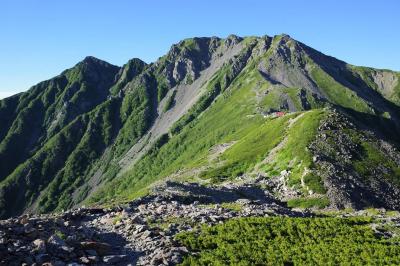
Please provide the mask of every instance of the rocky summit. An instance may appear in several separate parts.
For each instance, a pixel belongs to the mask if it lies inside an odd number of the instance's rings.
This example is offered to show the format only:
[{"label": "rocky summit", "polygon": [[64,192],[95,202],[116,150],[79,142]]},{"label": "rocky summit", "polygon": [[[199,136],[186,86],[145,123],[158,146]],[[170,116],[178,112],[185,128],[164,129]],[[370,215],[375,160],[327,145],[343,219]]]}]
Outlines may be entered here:
[{"label": "rocky summit", "polygon": [[259,265],[269,261],[279,265],[339,264],[399,264],[400,206],[400,72],[355,66],[320,52],[284,34],[277,36],[243,37],[231,35],[226,38],[212,37],[190,38],[173,45],[167,54],[148,64],[135,57],[120,67],[90,56],[55,77],[37,84],[25,92],[0,100],[0,219],[0,265],[223,265],[228,264]]}]

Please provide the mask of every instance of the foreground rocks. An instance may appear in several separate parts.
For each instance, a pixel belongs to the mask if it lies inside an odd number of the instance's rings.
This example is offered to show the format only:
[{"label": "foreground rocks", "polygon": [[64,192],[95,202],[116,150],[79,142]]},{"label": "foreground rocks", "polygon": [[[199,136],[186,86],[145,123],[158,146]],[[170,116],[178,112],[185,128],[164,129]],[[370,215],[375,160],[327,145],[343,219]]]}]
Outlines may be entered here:
[{"label": "foreground rocks", "polygon": [[291,216],[306,216],[310,214],[290,210],[274,200],[267,192],[255,186],[256,180],[251,184],[226,184],[222,186],[207,187],[196,184],[169,182],[154,189],[151,195],[132,202],[129,204],[111,209],[87,209],[83,208],[58,214],[32,216],[26,215],[16,218],[0,221],[0,265],[138,265],[175,265],[181,262],[183,256],[187,253],[187,249],[174,240],[175,235],[181,232],[193,230],[204,223],[210,225],[223,222],[224,220],[239,217],[280,215]]},{"label": "foreground rocks", "polygon": [[[25,216],[10,219],[0,222],[0,237],[1,241],[0,250],[1,265],[66,265],[69,263],[76,263],[70,265],[85,264],[97,264],[101,265],[103,261],[107,259],[106,256],[118,255],[121,253],[126,256],[130,254],[117,246],[107,242],[102,236],[97,233],[95,228],[86,227],[85,223],[94,217],[101,214],[103,210],[96,210],[83,209],[58,215],[44,216]],[[115,234],[112,238],[123,240]]]}]

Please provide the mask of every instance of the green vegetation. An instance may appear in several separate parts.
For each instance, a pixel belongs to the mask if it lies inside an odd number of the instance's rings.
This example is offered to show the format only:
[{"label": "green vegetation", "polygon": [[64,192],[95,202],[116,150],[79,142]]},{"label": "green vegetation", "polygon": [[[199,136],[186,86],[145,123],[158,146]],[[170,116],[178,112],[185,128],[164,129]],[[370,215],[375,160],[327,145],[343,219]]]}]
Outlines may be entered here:
[{"label": "green vegetation", "polygon": [[226,202],[221,204],[221,207],[226,209],[238,212],[242,211],[243,207],[241,204],[238,203],[234,203]]},{"label": "green vegetation", "polygon": [[153,112],[151,102],[155,94],[152,87],[153,84],[148,84],[144,84],[136,87],[125,96],[123,100],[119,111],[121,122],[123,125],[120,130],[114,144],[115,150],[115,154],[118,158],[129,148],[143,135],[150,126],[152,120]]},{"label": "green vegetation", "polygon": [[166,216],[168,217],[163,217],[159,219],[152,220],[150,219],[146,221],[147,225],[152,228],[159,228],[165,230],[172,224],[189,224],[194,227],[197,225],[189,218],[172,216]]},{"label": "green vegetation", "polygon": [[[16,215],[27,206],[35,204],[38,211],[45,212],[69,208],[72,204],[72,194],[78,200],[85,198],[88,192],[87,187],[78,192],[77,189],[82,186],[93,171],[106,147],[112,146],[109,158],[119,155],[134,143],[136,139],[144,133],[150,123],[152,112],[149,102],[154,94],[152,84],[145,84],[134,88],[133,93],[126,95],[122,101],[116,97],[106,100],[107,92],[113,81],[118,68],[114,66],[110,68],[107,64],[95,67],[89,62],[85,61],[52,80],[42,82],[20,97],[11,98],[6,105],[1,101],[1,110],[6,111],[9,106],[16,106],[18,100],[21,109],[13,122],[4,121],[10,125],[9,134],[0,144],[0,161],[0,216]],[[131,71],[138,73],[142,69],[139,63],[133,63]],[[92,80],[94,73],[98,73],[104,80]],[[103,162],[104,167],[109,167],[111,173],[114,168],[106,165],[110,162]],[[26,160],[13,170],[22,160]],[[111,146],[116,138],[115,145]]]},{"label": "green vegetation", "polygon": [[388,217],[392,217],[399,216],[400,212],[399,214],[399,211],[386,211],[386,216]]},{"label": "green vegetation", "polygon": [[330,203],[328,198],[326,197],[316,197],[314,198],[301,198],[291,199],[287,202],[287,206],[293,208],[317,208],[321,209],[325,207],[329,206]]},{"label": "green vegetation", "polygon": [[397,243],[398,239],[388,239],[375,235],[370,226],[372,220],[368,218],[341,219],[337,218],[298,218],[275,217],[271,218],[248,218],[234,219],[218,225],[210,227],[205,226],[198,232],[181,233],[176,239],[196,254],[185,257],[183,265],[395,265],[400,264],[400,247]]},{"label": "green vegetation", "polygon": [[168,89],[168,85],[165,85],[167,84],[163,82],[159,84],[157,88],[158,89],[157,96],[158,102],[160,102],[165,96],[168,92],[169,88]]},{"label": "green vegetation", "polygon": [[[378,91],[372,74],[381,70],[348,67],[339,71],[343,78],[343,84],[324,71],[325,67],[314,62],[294,41],[282,35],[272,38],[261,39],[254,37],[245,38],[240,52],[226,62],[202,86],[200,99],[172,127],[168,133],[160,137],[149,151],[125,172],[120,172],[120,160],[133,145],[147,133],[155,118],[161,101],[165,102],[164,111],[170,110],[175,104],[176,91],[169,91],[182,82],[190,84],[210,61],[208,57],[219,58],[223,55],[225,40],[196,38],[185,40],[176,45],[156,63],[147,65],[139,59],[133,59],[120,68],[90,57],[56,77],[38,84],[25,93],[0,101],[0,218],[19,214],[29,206],[39,213],[66,209],[86,199],[96,189],[89,203],[107,203],[125,201],[145,194],[152,183],[171,175],[183,180],[218,182],[259,171],[269,177],[278,176],[284,169],[288,174],[287,185],[302,192],[305,197],[288,202],[289,206],[306,208],[311,206],[322,208],[327,205],[326,192],[308,146],[314,139],[319,124],[329,111],[320,108],[325,106],[338,105],[345,108],[358,120],[380,133],[384,125],[385,134],[397,140],[398,136],[394,121],[399,116],[395,99],[399,99],[400,83],[394,88],[393,95],[382,100],[382,110],[363,100],[352,88],[356,86]],[[360,148],[348,167],[369,179],[380,164],[389,170],[381,176],[400,186],[400,170],[394,159],[389,158],[371,141],[363,141],[359,135],[355,142]],[[304,88],[302,82],[289,87],[269,79],[260,67],[289,51],[285,59],[294,62],[284,62],[280,71],[286,72],[289,83],[296,83],[296,76],[290,76],[298,65],[310,71],[317,87]],[[196,77],[187,70],[176,77],[172,70],[180,59],[191,59]],[[288,109],[297,111],[275,118],[264,114]],[[333,159],[336,149],[328,151]],[[313,191],[316,198],[307,198]],[[224,206],[237,210],[239,206]],[[380,110],[376,115],[372,108]],[[322,99],[325,94],[329,99]]]},{"label": "green vegetation", "polygon": [[203,178],[225,179],[226,178],[238,176],[250,170],[256,163],[264,158],[268,151],[275,147],[283,138],[285,130],[288,121],[291,116],[287,116],[279,118],[267,120],[267,121],[251,132],[243,137],[219,158],[224,162],[222,166],[218,166],[202,173]]},{"label": "green vegetation", "polygon": [[114,225],[122,221],[123,218],[122,215],[118,215],[114,217],[112,221],[112,222]]},{"label": "green vegetation", "polygon": [[[269,90],[267,95],[263,97],[259,105],[265,108],[270,108],[274,110],[280,110],[280,106],[282,105],[282,99],[281,99],[283,92],[282,94],[282,90],[276,89],[272,90]],[[270,110],[265,110],[268,111]]]},{"label": "green vegetation", "polygon": [[164,107],[163,111],[165,112],[172,108],[174,106],[175,102],[176,90],[174,90],[171,95],[167,100]]},{"label": "green vegetation", "polygon": [[326,192],[326,190],[322,183],[321,177],[317,175],[312,172],[310,172],[303,177],[304,183],[308,188],[310,190],[316,193],[323,194],[327,193]]},{"label": "green vegetation", "polygon": [[185,83],[188,84],[192,84],[194,80],[193,79],[192,75],[189,73],[186,75],[185,81],[186,79]]},{"label": "green vegetation", "polygon": [[17,107],[20,96],[15,96],[0,100],[0,144],[6,135],[12,123],[16,116],[16,114],[14,111]]},{"label": "green vegetation", "polygon": [[184,49],[191,50],[198,50],[199,48],[197,43],[194,38],[189,38],[182,41],[182,46]]},{"label": "green vegetation", "polygon": [[225,65],[218,71],[206,85],[206,91],[200,98],[195,105],[172,126],[171,131],[172,134],[176,134],[180,132],[182,128],[191,122],[210,106],[218,96],[226,90],[231,84],[235,78],[235,74],[231,65]]},{"label": "green vegetation", "polygon": [[397,73],[397,85],[395,87],[391,96],[391,99],[393,99],[393,101],[399,105],[400,103],[400,73]]},{"label": "green vegetation", "polygon": [[[261,89],[259,93],[267,93],[260,102],[259,106],[266,112],[281,110],[288,110],[285,105],[287,101],[291,101],[294,106],[295,110],[299,111],[311,109],[317,109],[323,107],[322,103],[318,102],[313,96],[313,95],[306,91],[298,88],[290,88],[268,87],[267,85],[268,92],[266,92],[266,89]],[[301,97],[304,97],[304,103],[302,103]]]},{"label": "green vegetation", "polygon": [[367,208],[366,210],[369,215],[374,216],[378,215],[380,213],[379,210],[378,210],[374,208]]},{"label": "green vegetation", "polygon": [[118,80],[116,84],[111,87],[110,91],[115,95],[119,93],[121,89],[123,89],[126,85],[127,84],[138,75],[145,69],[146,65],[142,60],[135,58],[136,59],[129,60],[127,64],[124,65],[122,69],[122,73]]},{"label": "green vegetation", "polygon": [[366,141],[362,141],[358,138],[355,138],[358,142],[361,148],[361,153],[358,158],[352,161],[352,165],[355,170],[362,176],[366,178],[374,174],[375,168],[373,166],[380,165],[390,170],[388,172],[384,173],[383,177],[397,185],[400,185],[400,166],[395,162],[389,158],[372,143]]},{"label": "green vegetation", "polygon": [[[314,140],[316,132],[321,120],[325,117],[326,114],[324,110],[320,110],[316,109],[302,114],[297,121],[294,121],[291,127],[286,129],[286,140],[285,144],[276,154],[273,160],[265,165],[262,169],[271,176],[279,174],[281,171],[286,170],[290,171],[289,180],[289,185],[297,185],[300,189],[301,179],[306,169],[313,169],[312,154],[308,151],[307,146]],[[309,188],[315,192],[322,193],[325,191],[322,184],[321,178],[310,173],[304,177],[304,182]]]},{"label": "green vegetation", "polygon": [[174,135],[175,134],[180,132],[184,126],[191,122],[205,110],[208,108],[221,91],[220,83],[215,83],[207,92],[206,94],[202,95],[196,104],[191,108],[187,114],[186,114],[173,125],[171,131]]},{"label": "green vegetation", "polygon": [[209,204],[205,204],[199,205],[199,207],[210,208],[215,208],[219,207],[233,211],[239,212],[242,211],[243,207],[243,205],[239,203],[233,202],[224,202],[220,204],[213,204],[215,203]]},{"label": "green vegetation", "polygon": [[[365,83],[368,87],[373,89],[382,95],[386,99],[395,103],[398,105],[400,104],[400,74],[390,70],[380,70],[368,67],[350,66],[349,67],[353,75],[360,79],[354,82],[350,79],[353,84],[360,86],[360,83]],[[384,89],[379,88],[374,78],[377,77],[385,78],[385,76],[388,77],[392,76],[395,81],[397,78],[397,84],[395,83],[393,87],[387,83],[386,86],[388,86]]]},{"label": "green vegetation", "polygon": [[[298,113],[274,119],[263,119],[261,115],[254,112],[258,105],[255,95],[255,88],[268,86],[269,82],[262,77],[257,70],[257,65],[253,60],[235,77],[230,65],[221,68],[205,86],[205,92],[200,99],[171,129],[172,137],[160,148],[154,148],[134,165],[132,169],[120,178],[108,184],[89,200],[93,202],[125,201],[146,194],[148,185],[155,181],[184,169],[188,171],[206,166],[202,172],[199,177],[216,182],[229,178],[233,178],[251,170],[254,166],[268,155],[269,151],[281,142],[286,135],[288,139],[287,146],[277,154],[274,161],[266,166],[271,172],[287,169],[291,171],[291,183],[299,185],[301,178],[306,168],[312,168],[312,158],[306,148],[315,135],[315,131],[324,115],[324,110],[314,110],[306,113],[288,130],[289,119],[293,119],[302,113]],[[227,142],[238,141],[218,157],[215,163],[210,164],[208,160],[210,147]],[[321,180],[314,176],[306,179],[306,184],[316,192],[324,191]],[[297,95],[300,91],[288,89],[287,92],[292,96]]]},{"label": "green vegetation", "polygon": [[330,76],[321,69],[319,67],[315,66],[312,71],[311,74],[314,80],[317,84],[323,91],[333,103],[337,104],[350,109],[365,113],[373,113],[373,111],[364,100],[357,96],[355,92],[343,86],[337,82]]},{"label": "green vegetation", "polygon": [[57,230],[53,233],[56,235],[61,239],[66,240],[67,239],[66,235],[62,232],[58,230]]},{"label": "green vegetation", "polygon": [[[262,81],[262,77],[251,68],[247,67],[231,85],[229,90],[223,92],[221,96],[216,98],[217,94],[214,89],[218,88],[218,79],[224,76],[219,71],[207,86],[209,91],[205,95],[172,129],[173,134],[168,142],[158,149],[152,149],[149,153],[136,163],[134,168],[119,179],[114,181],[107,185],[96,195],[90,200],[97,202],[106,202],[110,200],[127,200],[146,193],[146,187],[153,182],[178,171],[180,169],[189,169],[208,164],[207,156],[211,147],[217,144],[239,139],[256,129],[265,122],[261,115],[249,116],[254,114],[255,104],[254,93],[252,89],[257,82]],[[210,105],[213,101],[210,99],[214,99],[214,104]],[[207,111],[203,112],[208,107]]]},{"label": "green vegetation", "polygon": [[[378,87],[373,78],[373,76],[376,71],[375,69],[367,67],[349,66],[350,70],[351,70],[353,75],[358,76],[364,82],[365,82],[368,87],[378,91]],[[359,85],[359,81],[352,81],[356,78],[352,77],[354,78],[349,80],[355,85]]]}]

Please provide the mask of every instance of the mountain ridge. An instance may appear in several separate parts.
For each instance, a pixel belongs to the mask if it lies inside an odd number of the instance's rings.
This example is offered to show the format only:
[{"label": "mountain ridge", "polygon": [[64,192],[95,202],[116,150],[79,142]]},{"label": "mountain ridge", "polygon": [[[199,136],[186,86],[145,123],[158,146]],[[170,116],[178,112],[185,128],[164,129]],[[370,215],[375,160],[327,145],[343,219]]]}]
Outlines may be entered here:
[{"label": "mountain ridge", "polygon": [[[317,123],[306,120],[314,116],[318,121],[331,112],[331,108],[349,117],[357,125],[351,130],[373,132],[369,148],[381,155],[380,141],[385,140],[392,154],[397,154],[399,125],[400,73],[350,65],[333,57],[325,55],[286,35],[255,37],[240,37],[231,35],[224,39],[213,37],[188,38],[174,45],[167,54],[149,65],[136,57],[120,67],[90,56],[54,78],[37,84],[28,91],[0,101],[0,217],[5,217],[26,212],[45,212],[64,209],[83,204],[94,204],[131,199],[146,192],[153,182],[174,176],[192,179],[202,182],[247,176],[251,170],[273,147],[266,143],[265,149],[248,158],[245,166],[229,157],[247,135],[256,134],[255,128],[270,127],[263,122],[274,124],[284,132],[286,123],[300,112],[311,111],[294,124],[313,123],[313,127],[318,127]],[[275,161],[263,175],[288,179],[295,188],[293,198],[282,196],[283,200],[306,200],[311,197],[304,185],[304,177],[319,190],[323,192],[324,182],[335,177],[313,177],[306,173],[314,164],[302,149],[298,165],[289,159],[284,167]],[[371,203],[396,209],[399,203],[359,199],[341,195],[343,199],[330,206],[344,207],[349,206],[361,208]],[[220,161],[207,163],[207,150],[233,141],[233,146],[217,156]],[[338,164],[342,170],[353,169],[357,187],[369,187],[357,173],[364,170],[344,161]],[[391,164],[375,171],[382,177],[389,171],[397,178],[398,160],[392,156]],[[177,143],[198,146],[199,157],[187,149],[182,154],[170,155],[174,150],[179,150]],[[221,136],[213,136],[208,142],[190,138],[191,129],[196,129],[199,139],[208,135],[207,130],[215,130]],[[166,163],[158,156],[165,153],[170,164],[162,168],[145,162],[149,160],[161,165]],[[315,196],[335,202],[335,196],[327,196],[322,192]],[[288,114],[283,117],[271,118],[278,110]],[[226,121],[227,117],[240,120],[243,125]],[[271,136],[276,146],[283,141],[277,136]],[[359,152],[360,161],[369,159],[368,155]],[[362,148],[363,142],[355,137],[352,141]],[[183,170],[194,175],[190,178],[180,174]],[[367,170],[371,180],[380,180]],[[225,109],[227,113],[223,118],[218,113]],[[287,134],[296,134],[293,129],[286,129]],[[384,187],[392,181],[381,181]],[[208,129],[205,120],[214,126]],[[237,112],[236,119],[229,112]],[[317,135],[313,131],[310,141]],[[279,194],[283,189],[274,188]],[[281,175],[285,169],[288,174]]]}]

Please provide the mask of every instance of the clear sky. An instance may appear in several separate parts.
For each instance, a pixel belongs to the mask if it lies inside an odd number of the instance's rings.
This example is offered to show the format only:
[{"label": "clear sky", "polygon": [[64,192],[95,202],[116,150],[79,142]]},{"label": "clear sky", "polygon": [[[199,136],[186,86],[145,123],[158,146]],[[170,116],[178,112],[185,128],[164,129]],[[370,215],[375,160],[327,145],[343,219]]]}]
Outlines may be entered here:
[{"label": "clear sky", "polygon": [[303,0],[270,1],[264,0],[140,0],[0,0],[0,98],[24,90],[41,81],[52,77],[75,64],[86,56],[91,55],[117,65],[122,65],[131,58],[138,57],[148,62],[152,62],[167,52],[171,45],[186,37],[205,36],[216,36],[225,37],[232,33],[238,35],[271,35],[286,33],[316,49],[352,64],[400,70],[400,0],[394,0]]}]

